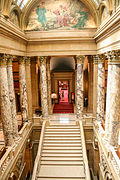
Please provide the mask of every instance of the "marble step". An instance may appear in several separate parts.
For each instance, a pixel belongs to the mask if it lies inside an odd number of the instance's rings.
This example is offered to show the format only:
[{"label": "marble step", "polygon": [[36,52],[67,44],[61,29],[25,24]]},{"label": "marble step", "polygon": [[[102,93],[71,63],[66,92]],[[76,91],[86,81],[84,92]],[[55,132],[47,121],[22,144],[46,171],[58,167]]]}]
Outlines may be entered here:
[{"label": "marble step", "polygon": [[52,127],[56,127],[56,128],[60,127],[64,128],[62,127],[74,127],[72,128],[76,127],[80,127],[78,125],[74,124],[62,124],[54,123],[56,124],[51,124],[48,126],[47,127],[47,128]]},{"label": "marble step", "polygon": [[70,178],[72,177],[64,177],[66,178],[60,177],[37,177],[38,180],[85,180],[85,178],[83,177],[79,178],[81,177],[72,178],[74,177]]},{"label": "marble step", "polygon": [[81,150],[83,148],[80,146],[76,146],[78,147],[72,146],[73,147],[66,146],[61,147],[63,146],[54,147],[50,146],[51,147],[43,146],[42,145],[42,150]]},{"label": "marble step", "polygon": [[76,157],[69,157],[71,156],[65,157],[54,157],[56,156],[52,157],[47,157],[49,156],[46,157],[42,156],[41,159],[43,161],[83,161],[83,158],[78,156]]},{"label": "marble step", "polygon": [[39,177],[41,178],[45,177],[46,178],[56,178],[54,177],[58,178],[56,177],[61,178],[85,178],[84,167],[82,166],[64,166],[66,165],[61,166],[57,165],[59,166],[54,165],[56,166],[52,165],[51,166],[49,165],[50,166],[46,165],[41,165],[41,167],[38,173],[38,177],[37,175],[38,179]]},{"label": "marble step", "polygon": [[81,161],[71,161],[73,160],[69,161],[43,161],[43,160],[39,163],[42,165],[63,165],[61,166],[65,165],[74,166],[72,165],[79,166],[77,165],[82,166],[83,166],[83,162]]},{"label": "marble step", "polygon": [[83,158],[83,157],[82,153],[70,154],[64,154],[60,153],[62,154],[56,153],[58,154],[53,153],[55,154],[46,153],[42,153],[41,157],[47,157],[51,158],[49,157],[58,158],[62,158],[60,157],[65,158]]},{"label": "marble step", "polygon": [[64,128],[56,129],[48,129],[46,128],[45,132],[65,132],[63,131],[68,132],[75,132],[73,131],[77,132],[75,131],[80,132],[80,129],[76,128],[77,129],[70,128],[72,129],[64,129],[66,128],[62,129]]},{"label": "marble step", "polygon": [[74,147],[81,147],[81,144],[80,143],[72,144],[64,143],[66,144],[62,143],[64,144],[60,143],[62,144],[58,143],[60,144],[54,143],[44,143],[43,141],[43,147],[71,147],[69,148]]},{"label": "marble step", "polygon": [[79,129],[80,127],[75,125],[75,126],[70,125],[72,126],[64,126],[66,125],[62,126],[58,125],[60,126],[47,126],[46,129]]},{"label": "marble step", "polygon": [[74,141],[81,140],[81,137],[79,136],[73,136],[75,137],[67,136],[68,137],[61,136],[63,137],[59,136],[61,137],[51,136],[53,137],[49,136],[51,137],[44,137],[43,140],[44,142],[44,140],[51,141],[49,140],[53,141],[57,141],[55,140],[60,141]]},{"label": "marble step", "polygon": [[74,137],[79,137],[80,139],[81,135],[80,137],[80,133],[74,134],[70,134],[72,133],[68,134],[63,134],[65,133],[61,134],[55,134],[57,133],[53,134],[47,134],[49,133],[46,134],[45,132],[44,137],[65,137],[63,138],[67,137],[65,138]]},{"label": "marble step", "polygon": [[80,134],[80,131],[74,131],[70,132],[72,131],[66,131],[68,132],[64,131],[66,132],[61,131],[57,132],[59,131],[54,132],[56,131],[45,131],[44,135],[45,133],[45,135],[48,134],[65,134],[63,135],[68,134]]},{"label": "marble step", "polygon": [[58,154],[82,154],[82,149],[77,150],[79,149],[74,150],[76,149],[72,150],[74,149],[70,150],[71,149],[67,150],[63,150],[65,149],[61,150],[57,149],[59,150],[54,149],[56,150],[50,149],[43,149],[42,151],[42,155],[44,153],[55,154],[53,153]]},{"label": "marble step", "polygon": [[77,143],[81,144],[81,141],[79,140],[73,140],[75,141],[71,140],[43,140],[43,143],[46,144],[70,144],[68,143],[73,144],[77,144]]}]

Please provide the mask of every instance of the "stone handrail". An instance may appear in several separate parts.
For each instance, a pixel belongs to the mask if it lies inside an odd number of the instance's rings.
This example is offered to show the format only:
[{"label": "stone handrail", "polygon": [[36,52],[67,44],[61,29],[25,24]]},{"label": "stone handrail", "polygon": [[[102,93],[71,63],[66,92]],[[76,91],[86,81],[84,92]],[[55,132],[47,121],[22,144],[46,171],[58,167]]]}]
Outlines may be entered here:
[{"label": "stone handrail", "polygon": [[117,172],[120,177],[120,160],[116,153],[115,149],[116,148],[112,147],[110,149],[110,158],[114,160],[114,164],[112,160],[112,163],[114,167],[115,165],[117,169],[118,167]]},{"label": "stone handrail", "polygon": [[40,138],[38,149],[37,155],[35,160],[33,172],[32,176],[32,180],[35,180],[37,175],[37,172],[40,166],[39,167],[40,163],[41,153],[43,140],[44,132],[46,126],[46,122],[48,121],[44,120],[43,122],[42,129],[41,133]]},{"label": "stone handrail", "polygon": [[85,142],[84,130],[83,129],[82,121],[79,121],[80,128],[81,132],[81,138],[82,144],[83,158],[84,162],[85,174],[86,178],[85,176],[86,180],[90,180],[91,179],[90,176],[90,172],[88,162],[86,149]]},{"label": "stone handrail", "polygon": [[[20,138],[16,143],[11,146],[7,148],[5,153],[1,159],[0,162],[0,180],[5,180],[8,173],[9,173],[10,169],[10,168],[12,165],[13,163],[14,165],[14,158],[18,159],[16,158],[18,158],[18,154],[19,154],[26,138],[26,135],[27,137],[30,130],[31,124],[32,123],[28,123],[26,122],[22,128],[19,133]],[[23,139],[24,137],[24,141]]]},{"label": "stone handrail", "polygon": [[114,147],[111,146],[104,140],[105,132],[103,129],[102,125],[100,123],[96,123],[98,124],[95,124],[94,129],[95,133],[97,136],[99,147],[100,148],[102,149],[102,152],[104,152],[104,155],[106,159],[106,161],[111,170],[112,174],[114,175],[115,179],[119,179],[120,173],[120,160],[117,155]]},{"label": "stone handrail", "polygon": [[13,147],[14,146],[10,147],[6,150],[6,152],[2,158],[1,157],[0,164],[0,176],[3,174],[8,164],[8,162],[9,164],[13,156],[13,150],[12,152]]}]

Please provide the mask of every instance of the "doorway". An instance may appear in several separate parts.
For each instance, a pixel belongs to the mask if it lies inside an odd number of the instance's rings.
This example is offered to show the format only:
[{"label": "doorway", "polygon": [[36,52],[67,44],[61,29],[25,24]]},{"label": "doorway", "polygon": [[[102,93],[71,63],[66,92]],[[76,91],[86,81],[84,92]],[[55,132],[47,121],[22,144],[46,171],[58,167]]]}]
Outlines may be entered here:
[{"label": "doorway", "polygon": [[58,98],[59,104],[64,103],[69,103],[69,82],[67,81],[58,81],[58,93],[59,97],[58,95],[59,100]]}]

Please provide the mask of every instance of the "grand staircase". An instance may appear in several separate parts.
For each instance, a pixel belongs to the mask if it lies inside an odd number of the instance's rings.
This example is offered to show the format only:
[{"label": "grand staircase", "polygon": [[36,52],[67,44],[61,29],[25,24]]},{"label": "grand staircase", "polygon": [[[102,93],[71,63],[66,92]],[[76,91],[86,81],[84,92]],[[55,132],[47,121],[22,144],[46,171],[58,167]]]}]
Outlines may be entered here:
[{"label": "grand staircase", "polygon": [[40,146],[39,144],[39,147],[40,153],[37,158],[39,158],[39,161],[35,163],[38,163],[36,171],[36,176],[34,173],[33,179],[44,180],[74,180],[78,179],[81,180],[85,180],[86,178],[85,165],[83,153],[82,142],[81,135],[80,126],[75,124],[50,124],[45,126],[43,131],[44,131],[42,139],[41,148],[40,150]]}]

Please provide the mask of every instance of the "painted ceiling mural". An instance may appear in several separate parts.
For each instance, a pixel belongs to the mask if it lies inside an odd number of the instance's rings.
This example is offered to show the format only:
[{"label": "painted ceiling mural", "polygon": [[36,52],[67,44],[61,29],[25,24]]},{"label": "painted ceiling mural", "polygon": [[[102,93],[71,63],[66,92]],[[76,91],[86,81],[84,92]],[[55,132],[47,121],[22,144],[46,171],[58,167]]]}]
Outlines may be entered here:
[{"label": "painted ceiling mural", "polygon": [[69,30],[85,28],[95,28],[96,26],[92,17],[89,11],[81,1],[77,0],[42,0],[33,10],[29,17],[28,22],[28,24],[26,30],[29,31],[39,31],[58,30]]}]

